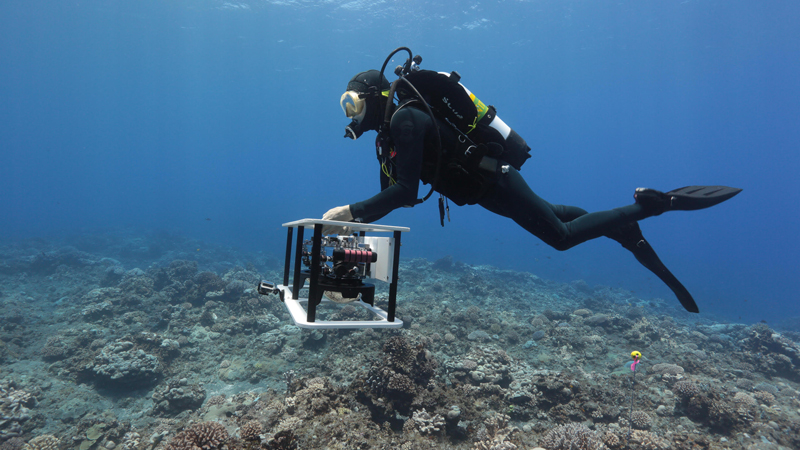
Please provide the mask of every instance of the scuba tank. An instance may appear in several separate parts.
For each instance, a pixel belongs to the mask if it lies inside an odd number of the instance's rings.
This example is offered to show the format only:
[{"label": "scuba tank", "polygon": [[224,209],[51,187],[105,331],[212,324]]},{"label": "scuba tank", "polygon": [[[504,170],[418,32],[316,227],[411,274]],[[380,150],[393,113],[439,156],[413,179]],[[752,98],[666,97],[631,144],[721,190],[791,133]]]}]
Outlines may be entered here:
[{"label": "scuba tank", "polygon": [[397,95],[400,101],[418,98],[417,93],[430,107],[435,116],[451,125],[458,133],[460,142],[475,145],[483,144],[489,146],[490,152],[489,156],[508,163],[518,170],[529,157],[530,148],[521,136],[508,126],[497,114],[496,109],[492,106],[487,106],[460,82],[461,76],[456,72],[447,73],[424,70],[417,70],[405,76],[406,80],[414,86],[417,92],[412,92],[404,86],[398,86]]},{"label": "scuba tank", "polygon": [[[396,67],[395,73],[399,78],[391,84],[384,116],[384,122],[379,130],[379,136],[389,136],[389,127],[394,111],[393,100],[396,94],[399,103],[418,102],[434,123],[446,122],[455,134],[456,145],[445,153],[439,126],[435,126],[436,161],[430,183],[431,189],[417,204],[426,201],[436,189],[458,204],[476,203],[487,189],[494,183],[498,173],[507,171],[506,163],[518,170],[530,156],[530,148],[525,141],[498,116],[493,106],[487,106],[462,84],[460,75],[454,71],[449,74],[419,69],[422,57],[413,55],[408,47],[399,47],[386,58],[380,71],[382,76],[388,63],[397,52],[406,51],[409,56],[403,65]],[[444,198],[440,196],[440,219],[443,225],[444,212],[443,207]],[[445,173],[445,178],[441,180],[441,173]],[[468,192],[463,192],[464,188],[470,188]],[[458,185],[458,189],[448,188]]]},{"label": "scuba tank", "polygon": [[463,89],[474,105],[477,112],[477,122],[475,126],[467,130],[466,134],[476,142],[486,144],[493,143],[502,145],[503,149],[499,154],[492,154],[492,156],[509,163],[516,169],[520,170],[525,161],[530,157],[530,148],[521,136],[517,133],[498,116],[494,106],[487,106],[473,94],[470,90],[460,83],[460,75],[455,71],[450,74],[439,73],[451,77],[455,76],[459,86]]}]

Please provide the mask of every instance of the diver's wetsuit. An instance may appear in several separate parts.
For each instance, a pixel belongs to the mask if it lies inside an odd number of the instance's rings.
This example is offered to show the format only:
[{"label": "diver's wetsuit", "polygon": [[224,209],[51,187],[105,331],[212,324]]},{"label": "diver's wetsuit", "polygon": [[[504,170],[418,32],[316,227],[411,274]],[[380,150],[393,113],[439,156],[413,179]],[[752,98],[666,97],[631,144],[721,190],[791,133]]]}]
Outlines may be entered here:
[{"label": "diver's wetsuit", "polygon": [[[495,213],[512,219],[525,229],[556,249],[565,250],[583,242],[605,235],[626,245],[631,243],[631,239],[638,240],[641,235],[636,226],[633,234],[624,230],[633,231],[631,223],[652,216],[640,204],[634,204],[606,211],[588,213],[579,207],[551,204],[534,193],[517,170],[509,165],[507,173],[498,173],[492,186],[479,197],[464,203],[478,204]],[[406,105],[397,110],[391,119],[391,134],[396,154],[390,161],[385,155],[379,155],[382,165],[381,178],[381,192],[366,200],[351,205],[351,213],[355,219],[368,223],[374,222],[400,206],[413,205],[417,200],[419,181],[431,183],[436,162],[433,125],[429,116],[412,105]],[[450,179],[443,172],[436,189],[451,198],[465,187]],[[440,124],[440,132],[445,153],[452,145],[454,135],[447,124]]]}]

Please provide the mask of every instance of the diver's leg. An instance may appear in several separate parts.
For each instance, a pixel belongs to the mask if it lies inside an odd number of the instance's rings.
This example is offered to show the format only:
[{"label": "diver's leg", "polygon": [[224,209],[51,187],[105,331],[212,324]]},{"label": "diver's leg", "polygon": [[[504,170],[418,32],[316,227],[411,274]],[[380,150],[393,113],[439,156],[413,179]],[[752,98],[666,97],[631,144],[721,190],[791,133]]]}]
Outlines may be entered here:
[{"label": "diver's leg", "polygon": [[478,204],[491,211],[512,219],[526,230],[543,240],[547,244],[559,250],[565,250],[585,241],[599,237],[625,224],[643,219],[650,216],[641,205],[634,204],[611,210],[589,213],[579,208],[550,204],[534,193],[519,173],[511,167],[508,173],[501,175],[497,182]]},{"label": "diver's leg", "polygon": [[588,213],[587,211],[581,208],[575,206],[563,205],[556,205],[550,204],[550,207],[553,211],[556,216],[563,222],[568,222],[573,220]]},{"label": "diver's leg", "polygon": [[643,236],[637,221],[652,216],[654,211],[646,211],[642,205],[635,204],[607,211],[588,213],[579,208],[560,205],[552,205],[535,194],[517,171],[511,168],[508,173],[501,176],[496,185],[490,189],[485,197],[479,204],[490,211],[510,218],[549,245],[559,250],[565,250],[582,242],[604,235],[620,243],[634,255],[639,262],[662,280],[675,294],[687,311],[698,312],[697,305],[689,292],[666,267]]},{"label": "diver's leg", "polygon": [[673,274],[668,269],[663,263],[647,240],[643,236],[637,222],[631,222],[608,232],[606,236],[618,242],[625,248],[630,251],[641,264],[653,273],[667,285],[673,292],[687,311],[697,313],[699,310],[691,294]]},{"label": "diver's leg", "polygon": [[553,206],[534,193],[530,189],[515,169],[510,168],[509,173],[501,175],[499,180],[486,194],[479,204],[491,212],[511,219],[526,230],[549,245],[555,247],[564,239],[568,232],[562,221],[556,214]]}]

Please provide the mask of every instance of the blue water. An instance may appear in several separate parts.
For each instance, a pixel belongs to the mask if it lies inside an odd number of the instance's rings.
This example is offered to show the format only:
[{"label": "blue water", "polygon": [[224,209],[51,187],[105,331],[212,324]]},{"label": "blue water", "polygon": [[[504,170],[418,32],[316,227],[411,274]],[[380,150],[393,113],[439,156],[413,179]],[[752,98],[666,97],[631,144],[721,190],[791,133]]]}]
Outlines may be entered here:
[{"label": "blue water", "polygon": [[[486,103],[496,105],[500,116],[526,139],[534,150],[522,173],[535,191],[549,201],[599,210],[630,203],[634,187],[645,186],[666,190],[690,184],[721,184],[745,188],[740,196],[707,211],[670,213],[644,221],[641,228],[665,262],[692,292],[704,313],[746,323],[800,316],[800,183],[796,182],[800,168],[800,3],[793,1],[654,1],[586,2],[544,1],[422,2],[315,1],[231,2],[207,1],[42,1],[0,2],[0,240],[87,234],[112,229],[169,230],[217,243],[281,254],[284,237],[282,222],[322,215],[328,208],[364,200],[378,191],[378,171],[369,134],[356,142],[341,138],[347,122],[337,102],[349,78],[358,71],[379,67],[388,52],[403,44],[424,57],[423,68],[460,72],[464,84]],[[591,241],[564,253],[554,251],[510,222],[476,207],[452,208],[452,222],[441,229],[434,200],[415,208],[392,213],[380,222],[413,229],[404,239],[403,256],[436,259],[446,255],[471,264],[490,264],[564,281],[576,279],[633,290],[643,298],[659,297],[674,301],[672,294],[618,245],[606,240]]]}]

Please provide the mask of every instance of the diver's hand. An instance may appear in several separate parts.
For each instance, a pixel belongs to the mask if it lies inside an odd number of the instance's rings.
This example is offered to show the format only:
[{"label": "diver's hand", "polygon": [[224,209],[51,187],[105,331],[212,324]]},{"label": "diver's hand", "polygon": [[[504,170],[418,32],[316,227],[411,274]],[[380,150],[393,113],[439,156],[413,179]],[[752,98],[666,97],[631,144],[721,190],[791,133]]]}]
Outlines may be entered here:
[{"label": "diver's hand", "polygon": [[348,222],[354,220],[349,205],[332,208],[323,215],[322,219],[325,220],[348,221]]},{"label": "diver's hand", "polygon": [[[353,217],[349,205],[336,207],[331,209],[324,214],[322,218],[324,220],[332,220],[349,222],[353,220]],[[322,235],[341,234],[349,234],[350,230],[350,227],[328,226],[323,226]]]}]

